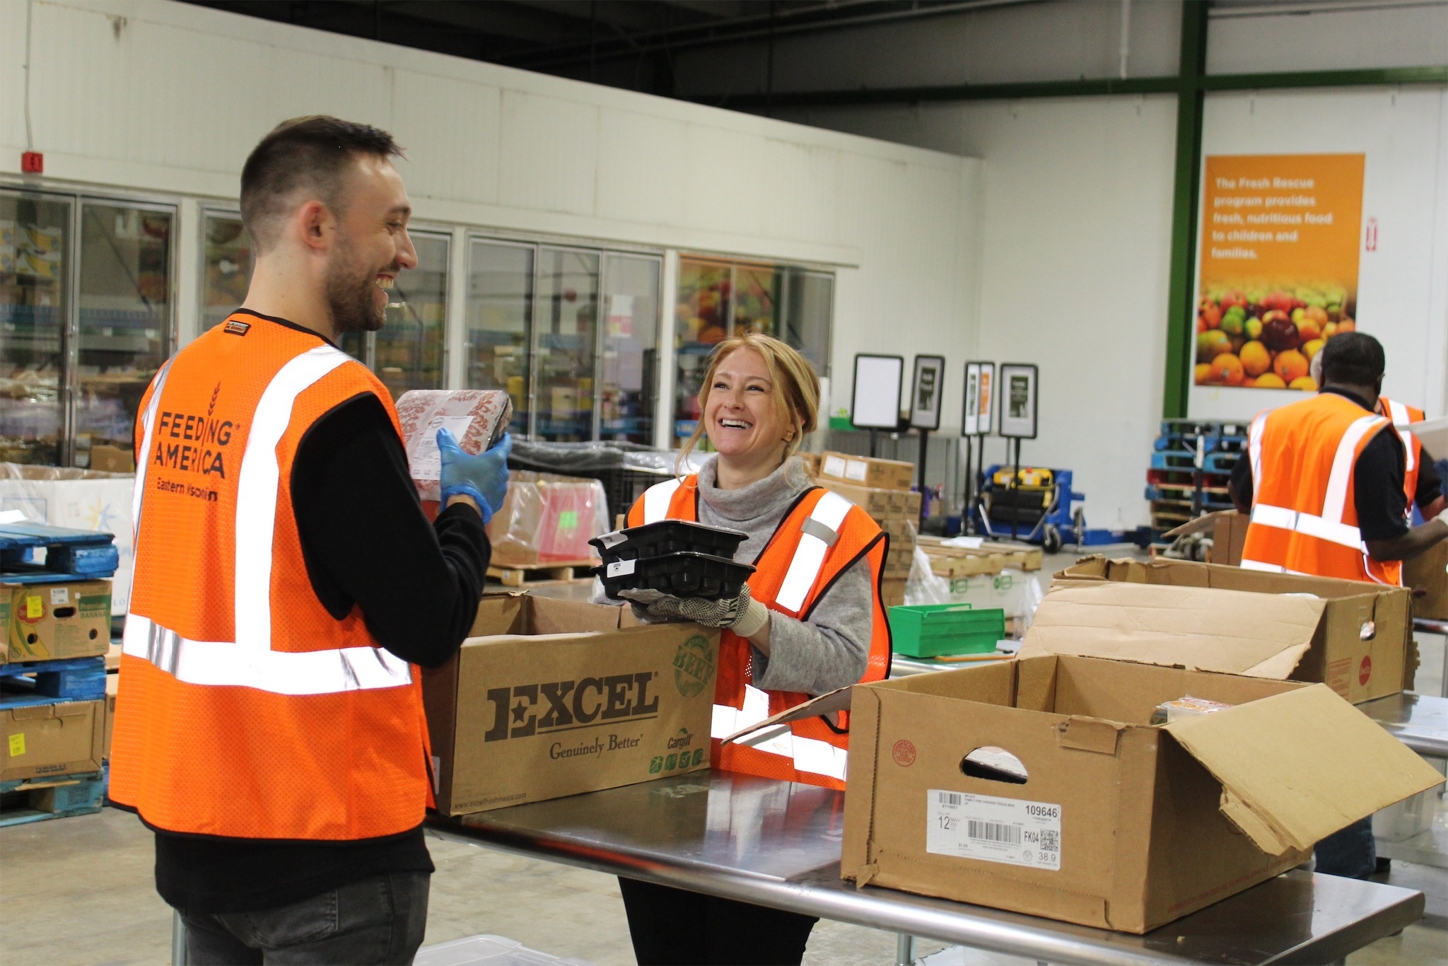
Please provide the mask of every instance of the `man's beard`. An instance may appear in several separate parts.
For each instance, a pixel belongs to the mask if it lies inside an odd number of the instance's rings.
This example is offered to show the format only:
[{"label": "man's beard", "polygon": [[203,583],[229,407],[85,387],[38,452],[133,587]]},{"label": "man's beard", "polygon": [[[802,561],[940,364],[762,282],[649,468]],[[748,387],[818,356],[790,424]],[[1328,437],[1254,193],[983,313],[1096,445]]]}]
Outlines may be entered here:
[{"label": "man's beard", "polygon": [[326,281],[326,298],[336,333],[377,331],[386,324],[385,307],[379,308],[374,300],[377,290],[376,273],[359,273],[355,270],[349,247],[341,247],[335,253]]}]

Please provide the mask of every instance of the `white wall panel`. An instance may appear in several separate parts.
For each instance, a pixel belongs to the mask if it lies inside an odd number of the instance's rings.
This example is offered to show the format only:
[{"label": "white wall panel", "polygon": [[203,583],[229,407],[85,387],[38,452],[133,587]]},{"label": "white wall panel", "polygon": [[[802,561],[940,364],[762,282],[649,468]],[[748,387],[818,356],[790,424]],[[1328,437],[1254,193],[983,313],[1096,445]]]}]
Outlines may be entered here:
[{"label": "white wall panel", "polygon": [[686,171],[688,126],[684,121],[606,107],[601,113],[601,135],[599,145],[597,213],[602,217],[670,225],[685,225]]},{"label": "white wall panel", "polygon": [[504,147],[499,180],[499,202],[504,206],[576,214],[593,214],[598,141],[599,109],[593,105],[507,89],[503,90],[501,140]]},{"label": "white wall panel", "polygon": [[[25,79],[24,68],[27,4],[18,2],[0,3],[0,91],[23,92]],[[24,146],[25,142],[24,100],[18,96],[0,97],[0,140],[7,144]]]},{"label": "white wall panel", "polygon": [[1413,67],[1448,64],[1448,4],[1431,2],[1420,5],[1302,12],[1272,16],[1214,17],[1210,20],[1207,66],[1208,73],[1251,73],[1265,71],[1312,71],[1366,68]]},{"label": "white wall panel", "polygon": [[767,176],[762,140],[740,137],[733,131],[709,124],[695,123],[688,126],[686,143],[684,212],[688,224],[715,227],[720,230],[748,235],[762,234],[764,200],[757,189]]},{"label": "white wall panel", "polygon": [[393,72],[390,130],[410,156],[419,160],[402,165],[411,195],[446,198],[493,204],[498,202],[502,91],[489,85],[470,84],[456,79],[398,69]]},{"label": "white wall panel", "polygon": [[772,138],[762,144],[764,177],[760,183],[763,207],[761,228],[768,235],[787,238],[837,238],[836,209],[839,200],[837,176],[837,154],[832,150],[802,145]]}]

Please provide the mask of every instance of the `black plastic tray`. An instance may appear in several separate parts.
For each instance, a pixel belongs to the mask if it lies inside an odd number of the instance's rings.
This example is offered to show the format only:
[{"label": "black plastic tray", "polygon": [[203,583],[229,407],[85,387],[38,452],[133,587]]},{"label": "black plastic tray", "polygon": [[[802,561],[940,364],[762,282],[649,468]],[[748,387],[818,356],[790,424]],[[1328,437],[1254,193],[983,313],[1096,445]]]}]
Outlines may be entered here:
[{"label": "black plastic tray", "polygon": [[611,562],[662,556],[668,554],[688,552],[706,554],[732,560],[740,544],[749,536],[741,531],[712,527],[683,520],[663,520],[602,535],[589,541],[598,550],[605,565]]},{"label": "black plastic tray", "polygon": [[599,577],[609,598],[620,599],[619,591],[651,589],[678,597],[693,597],[711,599],[727,599],[737,596],[756,567],[721,556],[694,552],[677,552],[660,556],[620,560],[594,568],[593,573]]}]

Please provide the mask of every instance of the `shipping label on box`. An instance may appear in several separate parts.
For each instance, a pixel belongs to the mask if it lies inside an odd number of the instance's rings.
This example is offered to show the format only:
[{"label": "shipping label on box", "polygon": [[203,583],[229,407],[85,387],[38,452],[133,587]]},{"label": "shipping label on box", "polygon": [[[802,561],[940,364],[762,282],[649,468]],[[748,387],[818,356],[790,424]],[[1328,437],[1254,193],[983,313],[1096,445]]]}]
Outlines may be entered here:
[{"label": "shipping label on box", "polygon": [[8,626],[8,657],[10,661],[47,660],[105,655],[109,649],[111,616],[111,582],[107,580],[47,584],[0,585],[0,593],[10,596],[11,617]]},{"label": "shipping label on box", "polygon": [[821,454],[819,475],[823,478],[863,487],[908,490],[913,486],[916,466],[910,462],[873,458],[827,451]]},{"label": "shipping label on box", "polygon": [[[844,879],[1121,931],[1143,933],[1283,872],[1309,857],[1315,843],[1343,826],[1442,781],[1442,777],[1402,744],[1323,686],[1058,654],[881,682],[851,689],[851,730],[841,870]],[[1227,709],[1160,726],[1150,724],[1155,706],[1187,694],[1223,703]],[[801,717],[812,712],[812,702],[790,712]]]},{"label": "shipping label on box", "polygon": [[[1153,619],[1181,651],[1171,660],[1200,668],[1325,683],[1354,704],[1394,694],[1410,685],[1418,663],[1411,631],[1410,590],[1365,582],[1255,571],[1227,566],[1180,561],[1109,560],[1094,555],[1055,575],[1047,602],[1062,590],[1099,585],[1145,585],[1156,592]],[[1071,620],[1059,606],[1081,607],[1080,597],[1054,603],[1047,625]],[[1137,650],[1146,644],[1144,627],[1130,628]],[[1317,611],[1311,626],[1304,628],[1298,619],[1310,620],[1303,607]],[[1097,643],[1116,648],[1107,632]],[[1063,626],[1050,631],[1057,636],[1071,633]],[[1098,624],[1105,618],[1098,613],[1089,620]],[[1133,602],[1146,599],[1133,591]]]},{"label": "shipping label on box", "polygon": [[0,774],[0,781],[22,780],[54,775],[101,771],[104,739],[104,700],[41,704],[0,709],[0,718],[4,721],[6,747]]},{"label": "shipping label on box", "polygon": [[690,624],[626,625],[624,608],[518,595],[485,597],[470,637],[447,666],[424,674],[424,694],[439,780],[437,806],[444,815],[455,815],[593,791],[708,767],[719,632]]}]

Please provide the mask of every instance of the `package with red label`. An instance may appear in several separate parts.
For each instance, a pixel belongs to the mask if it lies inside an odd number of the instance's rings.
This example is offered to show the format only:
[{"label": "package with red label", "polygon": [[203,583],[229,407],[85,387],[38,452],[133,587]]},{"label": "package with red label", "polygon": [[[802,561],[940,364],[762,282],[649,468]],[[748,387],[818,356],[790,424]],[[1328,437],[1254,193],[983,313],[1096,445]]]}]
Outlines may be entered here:
[{"label": "package with red label", "polygon": [[492,550],[491,562],[501,567],[564,561],[578,563],[596,559],[597,554],[587,541],[610,529],[605,490],[599,480],[515,470],[511,472],[507,497],[487,527]]},{"label": "package with red label", "polygon": [[510,397],[504,390],[412,390],[403,394],[396,403],[411,475],[423,501],[439,501],[440,456],[436,441],[437,430],[449,428],[464,453],[481,453],[495,443],[506,432],[512,409]]}]

